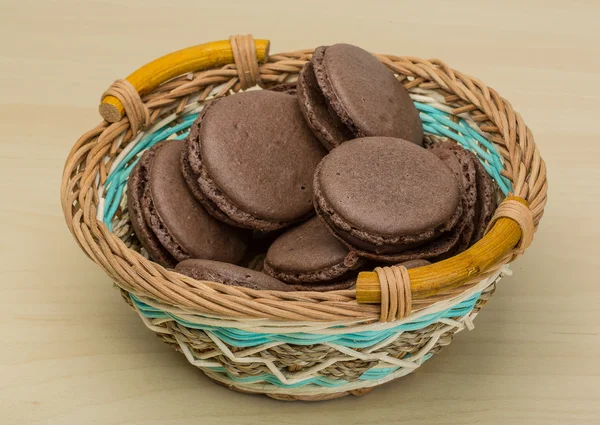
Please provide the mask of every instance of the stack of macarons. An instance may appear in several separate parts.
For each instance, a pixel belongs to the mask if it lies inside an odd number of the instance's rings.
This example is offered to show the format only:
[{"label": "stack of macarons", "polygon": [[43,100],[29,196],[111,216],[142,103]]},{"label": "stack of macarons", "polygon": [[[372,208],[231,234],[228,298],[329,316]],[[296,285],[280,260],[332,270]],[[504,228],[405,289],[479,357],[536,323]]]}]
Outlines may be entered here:
[{"label": "stack of macarons", "polygon": [[360,270],[381,265],[400,264],[416,268],[460,253],[482,237],[495,208],[494,185],[478,159],[470,152],[450,142],[424,146],[423,130],[419,115],[406,89],[390,70],[370,53],[348,44],[319,47],[301,71],[297,82],[220,98],[207,103],[185,140],[165,140],[143,153],[129,178],[127,193],[129,214],[133,230],[150,259],[192,278],[257,289],[289,291],[327,291],[352,288]]}]

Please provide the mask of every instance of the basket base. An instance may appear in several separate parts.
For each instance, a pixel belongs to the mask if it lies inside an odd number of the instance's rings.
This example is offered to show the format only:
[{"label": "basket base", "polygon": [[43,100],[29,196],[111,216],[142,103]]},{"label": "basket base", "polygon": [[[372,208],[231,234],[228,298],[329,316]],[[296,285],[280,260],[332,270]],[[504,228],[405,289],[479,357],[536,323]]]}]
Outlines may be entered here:
[{"label": "basket base", "polygon": [[233,385],[221,382],[213,378],[209,374],[204,374],[214,382],[230,390],[246,394],[265,395],[273,399],[284,401],[323,401],[335,399],[350,395],[357,396],[361,396],[366,394],[373,390],[375,387],[361,388],[361,389],[332,393],[309,395],[296,395],[284,394],[270,393],[254,392],[239,388]]},{"label": "basket base", "polygon": [[[414,328],[402,329],[395,327],[393,335],[383,335],[386,339],[372,346],[373,350],[366,354],[359,350],[348,354],[349,349],[341,352],[333,342],[333,354],[326,344],[298,344],[276,341],[275,345],[266,344],[261,340],[254,343],[251,349],[228,344],[219,338],[217,333],[188,326],[176,320],[177,316],[161,315],[161,310],[141,302],[122,289],[123,298],[138,312],[148,328],[155,332],[160,339],[185,355],[189,362],[198,368],[212,380],[231,390],[248,394],[261,394],[281,401],[322,401],[340,398],[349,395],[360,396],[368,393],[374,388],[414,372],[422,363],[452,341],[454,334],[463,329],[472,329],[472,321],[494,292],[495,284],[503,274],[499,272],[463,293],[457,303],[424,321],[415,322]],[[306,375],[286,382],[285,377],[316,365],[321,366],[324,356],[333,356],[340,365],[321,374],[326,377],[332,375],[343,381],[319,380],[314,381],[306,379]],[[415,360],[407,365],[399,365],[390,371],[388,367],[380,368],[383,373],[366,375],[375,366],[362,358],[385,346],[384,356],[391,353],[396,357],[386,359],[392,365],[395,359],[408,363],[415,354]],[[269,374],[277,366],[287,385],[277,385],[283,380],[275,381],[276,372]],[[261,359],[277,359],[277,363],[261,363]],[[381,353],[375,353],[377,361],[381,361]],[[342,358],[340,353],[346,354],[348,358]],[[243,335],[241,330],[237,333]]]}]

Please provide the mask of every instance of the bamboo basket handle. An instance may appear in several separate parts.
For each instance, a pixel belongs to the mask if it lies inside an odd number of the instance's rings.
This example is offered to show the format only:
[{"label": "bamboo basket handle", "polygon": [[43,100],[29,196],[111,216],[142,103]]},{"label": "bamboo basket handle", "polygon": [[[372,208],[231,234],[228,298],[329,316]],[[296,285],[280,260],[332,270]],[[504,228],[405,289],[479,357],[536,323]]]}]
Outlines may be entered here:
[{"label": "bamboo basket handle", "polygon": [[[126,79],[133,87],[140,96],[150,92],[162,84],[180,75],[213,67],[234,63],[234,52],[230,40],[220,40],[190,47],[167,54],[143,66],[129,75]],[[122,102],[114,96],[108,95],[103,97],[99,109],[101,115],[107,122],[117,122],[124,116],[124,108]],[[255,39],[254,44],[258,63],[264,63],[268,58],[270,41],[262,39]]]},{"label": "bamboo basket handle", "polygon": [[[482,239],[467,250],[458,255],[437,263],[408,270],[410,289],[412,297],[425,298],[446,290],[460,286],[471,278],[480,274],[499,262],[508,255],[523,241],[525,245],[519,250],[524,250],[531,241],[534,230],[533,221],[529,208],[523,208],[518,214],[522,220],[501,216],[493,221],[493,227]],[[356,286],[356,299],[358,303],[367,304],[380,304],[382,300],[381,282],[377,273],[373,271],[359,273]],[[500,211],[512,201],[528,207],[527,201],[519,197],[509,195],[496,211]]]}]

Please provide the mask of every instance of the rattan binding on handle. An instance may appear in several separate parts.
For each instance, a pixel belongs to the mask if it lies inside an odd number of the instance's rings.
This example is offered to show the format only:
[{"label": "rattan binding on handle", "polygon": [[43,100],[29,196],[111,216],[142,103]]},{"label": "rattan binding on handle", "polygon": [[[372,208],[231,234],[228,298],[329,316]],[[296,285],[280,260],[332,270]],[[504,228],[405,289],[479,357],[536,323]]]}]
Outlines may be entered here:
[{"label": "rattan binding on handle", "polygon": [[377,274],[380,286],[381,298],[381,309],[379,321],[384,322],[389,322],[398,319],[402,319],[410,315],[412,306],[412,296],[408,271],[405,266],[392,266],[390,267],[377,267],[373,270]]},{"label": "rattan binding on handle", "polygon": [[259,60],[256,53],[255,44],[252,35],[241,36],[240,34],[235,36],[230,37],[230,43],[232,48],[234,60],[240,84],[240,88],[244,90],[261,83],[261,80],[258,65]]}]

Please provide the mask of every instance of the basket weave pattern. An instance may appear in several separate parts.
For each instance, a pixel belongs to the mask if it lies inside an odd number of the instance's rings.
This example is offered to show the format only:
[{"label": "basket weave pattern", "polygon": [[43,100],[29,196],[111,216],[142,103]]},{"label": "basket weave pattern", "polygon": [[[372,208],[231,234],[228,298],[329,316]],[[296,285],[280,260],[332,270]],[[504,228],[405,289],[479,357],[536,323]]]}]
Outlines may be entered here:
[{"label": "basket weave pattern", "polygon": [[[138,312],[146,325],[168,343],[184,353],[189,361],[218,382],[240,391],[265,393],[280,399],[327,399],[348,394],[362,394],[368,389],[411,372],[434,353],[449,343],[456,332],[472,326],[472,320],[491,295],[506,266],[518,252],[513,252],[486,270],[476,274],[461,287],[430,294],[412,294],[412,316],[396,322],[380,323],[380,306],[356,303],[354,289],[324,293],[260,291],[192,279],[163,268],[144,257],[132,232],[126,206],[125,187],[128,174],[142,151],[164,138],[183,138],[207,99],[227,95],[240,89],[238,66],[230,64],[223,67],[180,76],[142,97],[136,111],[112,124],[105,121],[81,137],[72,150],[65,167],[62,186],[62,205],[69,228],[86,254],[104,269],[122,290],[125,298]],[[440,61],[378,54],[379,59],[396,74],[403,83],[420,111],[428,141],[455,141],[475,152],[497,184],[499,198],[510,193],[527,200],[535,228],[541,219],[546,201],[546,169],[527,126],[506,100],[481,82],[452,69]],[[304,63],[311,59],[312,49],[273,55],[259,69],[261,83],[266,86],[294,80]]]}]

